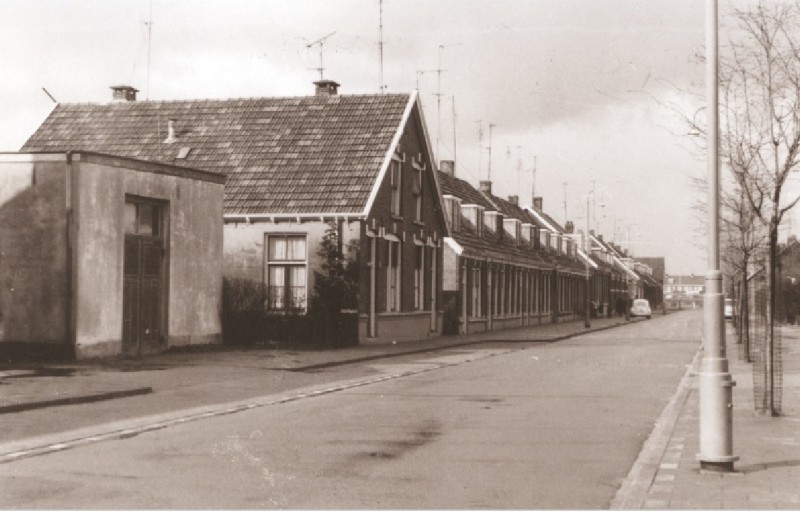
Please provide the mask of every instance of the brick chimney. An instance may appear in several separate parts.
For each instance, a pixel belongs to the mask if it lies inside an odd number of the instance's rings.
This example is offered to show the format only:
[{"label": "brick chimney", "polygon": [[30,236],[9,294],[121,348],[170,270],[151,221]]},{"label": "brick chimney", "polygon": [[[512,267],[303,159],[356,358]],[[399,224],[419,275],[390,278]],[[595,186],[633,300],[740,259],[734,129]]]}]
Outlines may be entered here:
[{"label": "brick chimney", "polygon": [[484,193],[488,195],[491,195],[492,187],[492,182],[489,180],[481,180],[479,183],[479,190]]},{"label": "brick chimney", "polygon": [[441,160],[440,163],[440,170],[445,174],[450,177],[455,177],[455,162],[451,160]]},{"label": "brick chimney", "polygon": [[533,208],[539,211],[542,211],[543,207],[543,198],[534,196],[533,199]]},{"label": "brick chimney", "polygon": [[508,200],[508,201],[514,205],[519,205],[519,196],[517,195],[509,195]]},{"label": "brick chimney", "polygon": [[565,225],[565,233],[569,234],[573,234],[574,232],[574,223],[571,221],[567,221]]},{"label": "brick chimney", "polygon": [[131,86],[123,85],[119,85],[117,86],[111,86],[112,92],[112,97],[113,101],[118,102],[131,102],[136,101],[136,94],[139,90]]},{"label": "brick chimney", "polygon": [[338,88],[340,84],[332,80],[320,80],[314,82],[315,87],[315,96],[320,97],[326,97],[336,95],[338,94]]}]

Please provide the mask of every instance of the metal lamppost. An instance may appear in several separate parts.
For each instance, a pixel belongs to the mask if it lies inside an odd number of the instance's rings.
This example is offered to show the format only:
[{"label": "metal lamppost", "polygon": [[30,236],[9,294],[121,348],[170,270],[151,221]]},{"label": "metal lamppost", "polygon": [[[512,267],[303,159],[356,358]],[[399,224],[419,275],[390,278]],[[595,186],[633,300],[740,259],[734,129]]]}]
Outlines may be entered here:
[{"label": "metal lamppost", "polygon": [[739,458],[733,455],[732,430],[732,388],[735,384],[728,370],[728,361],[726,357],[723,306],[722,275],[720,270],[719,233],[719,208],[720,202],[719,179],[719,133],[718,78],[718,13],[717,0],[706,0],[706,73],[708,128],[707,168],[708,174],[708,271],[705,278],[706,290],[704,302],[703,347],[704,352],[699,377],[699,412],[700,450],[697,456],[702,470],[733,471],[734,462]]},{"label": "metal lamppost", "polygon": [[586,253],[586,270],[585,275],[586,279],[585,310],[585,320],[584,324],[587,329],[591,327],[590,313],[591,303],[590,270],[590,264],[589,260],[591,251],[590,230],[590,216],[589,201],[590,197],[594,192],[594,188],[586,195],[586,224],[584,240],[585,240],[585,245],[584,250]]}]

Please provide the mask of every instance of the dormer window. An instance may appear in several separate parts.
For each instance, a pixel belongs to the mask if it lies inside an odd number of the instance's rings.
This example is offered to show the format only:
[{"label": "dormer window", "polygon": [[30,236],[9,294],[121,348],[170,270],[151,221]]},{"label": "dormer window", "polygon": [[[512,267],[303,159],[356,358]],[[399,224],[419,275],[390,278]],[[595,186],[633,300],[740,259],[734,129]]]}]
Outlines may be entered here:
[{"label": "dormer window", "polygon": [[462,213],[468,228],[478,236],[482,236],[484,219],[483,213],[484,207],[474,204],[470,204],[468,205],[462,205]]},{"label": "dormer window", "polygon": [[443,197],[450,227],[453,232],[459,232],[461,229],[461,200],[455,196],[445,195]]},{"label": "dormer window", "polygon": [[549,233],[547,230],[541,229],[539,231],[539,236],[540,248],[546,249],[550,247],[549,244]]},{"label": "dormer window", "polygon": [[510,218],[508,219],[504,219],[503,224],[504,232],[510,239],[515,240],[519,240],[520,236],[520,225],[521,223],[518,219]]},{"label": "dormer window", "polygon": [[485,230],[492,234],[497,233],[500,226],[502,226],[502,215],[498,212],[494,211],[484,212],[484,224]]},{"label": "dormer window", "polygon": [[521,235],[520,239],[526,243],[530,244],[532,240],[532,225],[529,223],[522,223],[520,231]]}]

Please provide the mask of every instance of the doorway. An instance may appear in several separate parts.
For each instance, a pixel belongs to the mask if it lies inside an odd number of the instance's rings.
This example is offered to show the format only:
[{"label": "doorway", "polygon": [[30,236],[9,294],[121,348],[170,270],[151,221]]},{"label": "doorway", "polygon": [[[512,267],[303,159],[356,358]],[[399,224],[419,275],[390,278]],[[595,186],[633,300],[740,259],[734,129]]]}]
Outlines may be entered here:
[{"label": "doorway", "polygon": [[167,203],[138,197],[127,197],[125,204],[125,232],[123,274],[123,324],[122,353],[127,356],[138,356],[160,352],[166,348],[166,310],[164,306],[166,275],[165,213]]}]

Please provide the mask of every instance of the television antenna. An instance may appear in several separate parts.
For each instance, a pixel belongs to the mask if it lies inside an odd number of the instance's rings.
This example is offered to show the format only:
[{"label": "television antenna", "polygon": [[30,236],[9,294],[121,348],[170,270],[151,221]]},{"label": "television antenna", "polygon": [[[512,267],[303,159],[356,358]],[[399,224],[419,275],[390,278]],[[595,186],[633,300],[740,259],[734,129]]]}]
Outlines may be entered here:
[{"label": "television antenna", "polygon": [[311,68],[319,71],[320,76],[320,80],[323,80],[323,73],[324,69],[323,62],[323,46],[327,39],[334,35],[337,32],[335,31],[324,36],[313,42],[306,45],[306,48],[309,49],[315,46],[319,46],[320,67],[316,68]]}]

